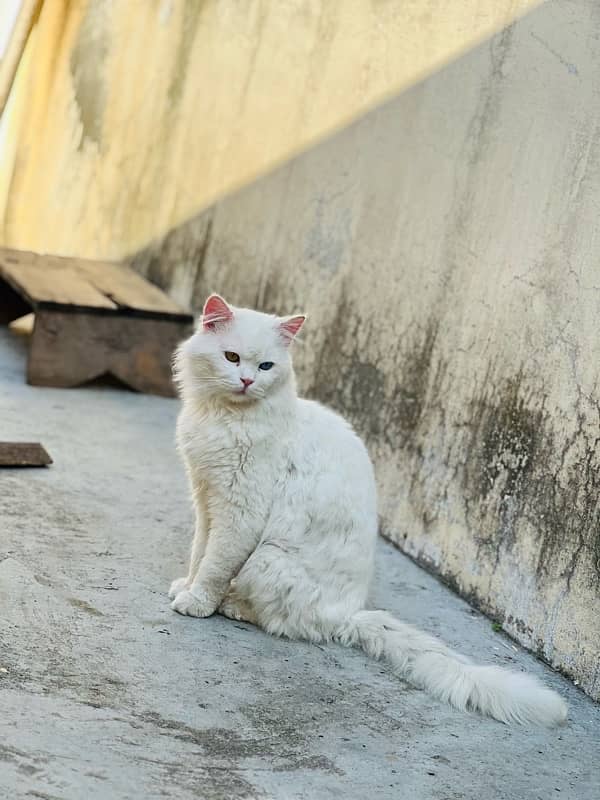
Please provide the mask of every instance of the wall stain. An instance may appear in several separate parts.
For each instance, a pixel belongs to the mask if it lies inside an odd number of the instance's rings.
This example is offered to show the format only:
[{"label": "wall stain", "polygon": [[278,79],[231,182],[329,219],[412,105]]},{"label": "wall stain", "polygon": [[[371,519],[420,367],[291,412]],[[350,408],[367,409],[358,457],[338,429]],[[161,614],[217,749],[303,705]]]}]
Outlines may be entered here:
[{"label": "wall stain", "polygon": [[521,537],[521,526],[526,523],[533,529],[538,545],[536,572],[537,580],[564,579],[568,589],[576,569],[581,569],[585,582],[592,586],[600,586],[600,457],[600,436],[591,436],[586,425],[586,415],[580,412],[576,430],[568,437],[558,433],[543,392],[529,387],[522,368],[513,377],[502,380],[493,377],[493,369],[488,372],[484,388],[470,400],[463,441],[465,457],[461,480],[466,516],[471,532],[481,546],[492,550],[496,567],[504,550],[510,551]]},{"label": "wall stain", "polygon": [[78,150],[82,150],[87,140],[101,148],[103,119],[106,103],[105,66],[109,49],[110,34],[106,8],[101,4],[92,3],[87,6],[70,59],[70,69],[73,82],[75,103],[78,109],[82,128]]},{"label": "wall stain", "polygon": [[171,78],[167,93],[168,99],[171,107],[175,107],[179,102],[182,96],[192,51],[194,40],[197,32],[199,20],[205,4],[200,0],[184,0],[184,9],[180,32],[179,47],[175,48],[176,58],[175,65],[171,72]]},{"label": "wall stain", "polygon": [[418,441],[422,423],[427,427],[426,413],[433,415],[438,408],[438,399],[446,367],[445,361],[435,352],[439,330],[439,323],[435,318],[431,318],[419,326],[413,326],[410,335],[406,340],[399,342],[397,369],[392,371],[390,392],[388,391],[388,410],[386,420],[386,429],[390,432],[386,438],[389,444],[421,452]]},{"label": "wall stain", "polygon": [[428,405],[428,398],[435,395],[443,375],[443,363],[433,357],[439,326],[435,319],[426,320],[422,326],[415,325],[391,346],[396,364],[391,368],[389,362],[390,346],[385,354],[386,363],[380,366],[376,357],[365,358],[365,349],[360,346],[359,334],[371,344],[382,339],[374,321],[361,316],[354,301],[348,299],[343,290],[336,306],[336,312],[327,330],[317,369],[308,393],[334,408],[354,422],[368,443],[384,442],[394,448],[419,450],[418,437],[422,417]]},{"label": "wall stain", "polygon": [[[515,27],[514,23],[507,26],[495,36],[491,38],[487,46],[489,50],[489,73],[483,83],[479,94],[477,106],[468,126],[466,138],[464,144],[462,156],[471,167],[475,167],[483,161],[498,128],[498,121],[503,100],[504,78],[505,71],[510,58],[514,35]],[[473,193],[470,185],[468,193],[471,197]],[[470,169],[469,176],[473,179],[473,173]]]}]

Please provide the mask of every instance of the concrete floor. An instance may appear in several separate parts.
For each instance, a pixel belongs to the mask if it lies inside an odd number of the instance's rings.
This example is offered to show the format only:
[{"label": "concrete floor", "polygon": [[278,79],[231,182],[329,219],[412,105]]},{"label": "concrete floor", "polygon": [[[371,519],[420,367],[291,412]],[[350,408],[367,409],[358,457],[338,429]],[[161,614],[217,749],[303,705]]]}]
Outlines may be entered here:
[{"label": "concrete floor", "polygon": [[66,390],[31,388],[24,383],[25,343],[0,328],[0,440],[42,440],[56,462],[47,470],[0,471],[0,797],[72,800],[138,798],[298,798],[484,800],[547,798],[597,799],[600,785],[600,707],[493,629],[488,621],[383,541],[380,545],[378,603],[481,660],[509,664],[538,674],[570,700],[570,724],[558,731],[512,729],[487,719],[457,713],[389,675],[384,668],[358,652],[273,639],[252,627],[216,617],[206,620],[183,618],[170,611],[166,593],[170,580],[182,574],[192,522],[184,478],[172,445],[177,402],[101,387]]}]

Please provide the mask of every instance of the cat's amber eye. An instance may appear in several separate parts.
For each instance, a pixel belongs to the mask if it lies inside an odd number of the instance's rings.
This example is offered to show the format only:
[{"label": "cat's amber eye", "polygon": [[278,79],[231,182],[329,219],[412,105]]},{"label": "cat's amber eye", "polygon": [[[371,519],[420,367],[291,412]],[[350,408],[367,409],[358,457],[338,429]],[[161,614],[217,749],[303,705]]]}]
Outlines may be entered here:
[{"label": "cat's amber eye", "polygon": [[229,351],[226,351],[224,354],[226,359],[230,362],[232,363],[236,363],[236,364],[240,362],[240,357],[237,353]]}]

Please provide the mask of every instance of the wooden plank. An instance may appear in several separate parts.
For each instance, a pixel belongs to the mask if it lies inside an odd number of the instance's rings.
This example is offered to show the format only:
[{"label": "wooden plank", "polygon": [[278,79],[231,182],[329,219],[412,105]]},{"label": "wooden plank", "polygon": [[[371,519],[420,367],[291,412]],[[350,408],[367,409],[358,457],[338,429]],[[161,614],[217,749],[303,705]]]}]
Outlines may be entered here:
[{"label": "wooden plank", "polygon": [[0,276],[24,296],[34,306],[40,304],[89,308],[121,312],[131,310],[173,316],[181,316],[187,320],[191,319],[190,314],[173,301],[161,290],[126,266],[112,262],[103,262],[39,254],[0,248]]},{"label": "wooden plank", "polygon": [[188,315],[189,313],[175,302],[159,288],[128,267],[112,262],[84,261],[79,262],[79,267],[88,277],[88,281],[120,307],[174,314]]},{"label": "wooden plank", "polygon": [[89,282],[84,275],[80,275],[73,269],[71,264],[57,264],[54,257],[43,257],[30,252],[1,249],[0,254],[0,276],[29,302],[34,306],[43,301],[61,304],[112,309],[116,309],[117,305]]},{"label": "wooden plank", "polygon": [[172,355],[178,343],[189,335],[191,326],[178,320],[121,316],[100,316],[83,312],[69,313],[56,310],[38,309],[35,316],[35,326],[29,353],[27,379],[30,384],[61,387],[78,386],[106,373],[110,373],[135,390],[165,396],[175,395],[171,370]]},{"label": "wooden plank", "polygon": [[46,466],[52,463],[52,459],[44,448],[40,443],[6,442],[0,442],[0,467],[37,467]]}]

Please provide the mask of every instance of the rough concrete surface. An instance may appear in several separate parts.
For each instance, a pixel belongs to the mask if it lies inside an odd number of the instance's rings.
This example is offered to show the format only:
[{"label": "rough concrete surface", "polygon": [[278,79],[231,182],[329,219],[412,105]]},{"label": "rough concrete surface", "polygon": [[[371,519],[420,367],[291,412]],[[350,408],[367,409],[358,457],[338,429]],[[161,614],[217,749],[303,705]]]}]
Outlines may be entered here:
[{"label": "rough concrete surface", "polygon": [[[291,2],[220,0],[79,0],[72,2],[49,1],[40,10],[40,18],[3,118],[5,141],[0,178],[0,241],[9,247],[97,259],[118,259],[184,221],[227,191],[245,184],[435,68],[544,0],[423,0],[407,3],[360,0],[295,0]],[[3,18],[12,3],[2,2]]]},{"label": "rough concrete surface", "polygon": [[570,722],[563,730],[520,730],[454,711],[405,684],[359,652],[275,639],[249,626],[217,617],[201,621],[171,613],[166,593],[170,580],[182,572],[193,522],[183,472],[173,449],[173,431],[178,402],[100,386],[69,390],[32,388],[24,384],[25,343],[0,330],[0,439],[42,441],[55,461],[47,470],[0,470],[0,797],[60,800],[152,798],[307,798],[395,798],[459,800],[551,798],[585,800],[597,797],[600,709],[581,692],[492,629],[490,622],[382,540],[379,559],[378,604],[442,637],[468,655],[536,673],[570,701]]},{"label": "rough concrete surface", "polygon": [[234,302],[286,313],[308,311],[309,319],[298,361],[302,388],[348,415],[369,443],[379,479],[384,533],[417,560],[443,575],[465,596],[496,617],[509,633],[579,682],[591,696],[600,699],[600,327],[600,283],[598,267],[598,209],[600,205],[600,3],[596,0],[551,0],[414,88],[253,186],[229,198],[139,255],[133,262],[177,297],[198,307],[209,290],[219,291]]}]

